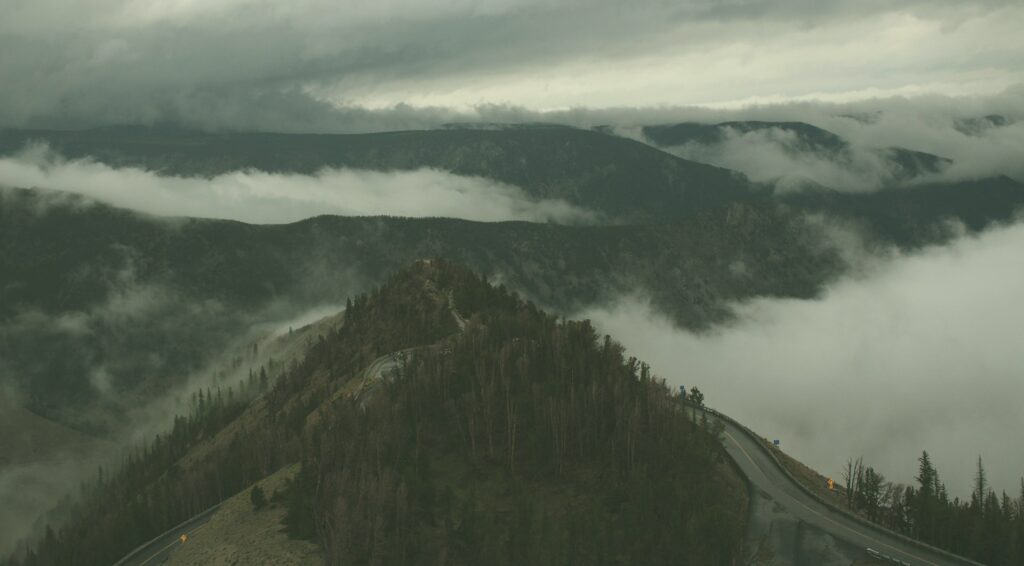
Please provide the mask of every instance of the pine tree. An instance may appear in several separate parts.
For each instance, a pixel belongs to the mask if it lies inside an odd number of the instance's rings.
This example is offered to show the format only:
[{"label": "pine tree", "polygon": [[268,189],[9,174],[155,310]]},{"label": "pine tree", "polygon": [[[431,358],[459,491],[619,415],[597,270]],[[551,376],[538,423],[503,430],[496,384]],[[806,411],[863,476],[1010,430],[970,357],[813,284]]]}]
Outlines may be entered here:
[{"label": "pine tree", "polygon": [[937,473],[931,462],[927,451],[923,451],[921,457],[919,457],[919,470],[918,474],[915,478],[919,485],[919,493],[926,498],[930,498],[934,496],[934,488],[936,481]]},{"label": "pine tree", "polygon": [[972,505],[977,509],[979,514],[984,514],[984,505],[986,494],[988,490],[987,478],[980,454],[977,461],[977,470],[974,481],[974,487],[972,495]]},{"label": "pine tree", "polygon": [[915,478],[919,485],[913,501],[912,523],[915,536],[920,539],[930,543],[935,540],[935,525],[937,518],[937,506],[938,500],[937,495],[939,482],[937,472],[931,462],[927,451],[923,451],[919,461],[919,472]]},{"label": "pine tree", "polygon": [[703,406],[705,398],[703,394],[698,387],[692,387],[688,395],[688,400],[694,404],[698,406]]}]

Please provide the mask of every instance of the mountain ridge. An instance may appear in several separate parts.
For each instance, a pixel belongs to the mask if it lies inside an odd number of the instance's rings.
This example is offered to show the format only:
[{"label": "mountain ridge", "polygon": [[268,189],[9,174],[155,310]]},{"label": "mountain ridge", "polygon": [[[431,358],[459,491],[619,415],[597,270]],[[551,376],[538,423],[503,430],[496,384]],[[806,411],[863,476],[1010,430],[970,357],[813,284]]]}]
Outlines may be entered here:
[{"label": "mountain ridge", "polygon": [[[713,431],[690,420],[677,406],[669,389],[607,337],[602,340],[586,322],[559,321],[511,293],[443,260],[420,261],[388,278],[385,284],[351,301],[340,324],[313,340],[303,360],[285,366],[272,389],[248,402],[220,394],[200,398],[191,416],[175,420],[174,430],[149,446],[104,484],[92,487],[73,521],[46,536],[24,565],[60,563],[73,552],[77,564],[110,563],[139,543],[287,465],[302,461],[302,470],[288,488],[273,499],[288,509],[285,526],[294,537],[313,537],[323,546],[329,563],[371,564],[377,556],[428,561],[442,555],[457,564],[472,564],[485,555],[505,565],[545,557],[568,557],[570,562],[589,563],[603,553],[651,563],[701,555],[712,563],[728,563],[741,546],[745,489],[724,462]],[[384,380],[368,404],[335,395],[381,354],[419,346],[394,380]],[[231,433],[230,424],[261,405],[267,416]],[[215,442],[222,447],[191,458],[193,448]],[[700,527],[688,533],[680,528],[701,513]],[[350,506],[352,488],[364,494],[363,504]],[[468,321],[462,332],[454,321],[452,307]],[[585,390],[589,401],[569,403]],[[524,521],[544,528],[519,530]],[[577,538],[598,530],[607,536]],[[638,520],[657,512],[660,521]],[[563,426],[550,416],[564,413]],[[384,512],[384,524],[372,518]]]},{"label": "mountain ridge", "polygon": [[729,318],[728,302],[757,294],[810,297],[839,269],[840,259],[798,215],[770,207],[741,204],[696,216],[688,223],[668,225],[579,227],[524,223],[483,223],[450,219],[430,219],[319,217],[287,225],[251,225],[230,221],[154,218],[98,204],[84,208],[38,191],[7,191],[0,201],[0,295],[3,306],[4,357],[13,376],[32,376],[19,383],[36,409],[65,423],[60,407],[95,405],[103,399],[88,378],[102,366],[114,390],[139,387],[139,377],[158,388],[202,369],[211,349],[222,350],[242,329],[261,321],[279,320],[319,305],[336,304],[418,257],[441,255],[498,277],[531,298],[568,314],[642,287],[649,291],[655,303],[679,322],[698,329]]},{"label": "mountain ridge", "polygon": [[668,148],[692,145],[711,147],[720,146],[738,135],[757,134],[772,135],[778,133],[784,134],[771,140],[794,158],[814,157],[832,162],[838,165],[852,167],[855,163],[854,150],[865,151],[886,164],[890,174],[889,185],[900,185],[925,176],[939,174],[954,163],[950,159],[926,152],[900,147],[856,148],[846,139],[828,130],[805,122],[789,121],[768,121],[749,120],[713,123],[687,122],[672,124],[644,126],[641,131],[645,139],[657,147]]},{"label": "mountain ridge", "polygon": [[113,167],[135,167],[173,176],[209,177],[237,170],[252,169],[273,173],[314,174],[324,168],[349,168],[382,171],[405,171],[431,167],[464,176],[482,177],[517,186],[534,199],[559,199],[598,212],[614,223],[659,222],[676,220],[735,202],[764,198],[764,190],[734,171],[683,159],[637,141],[575,128],[540,128],[412,130],[363,134],[320,134],[208,133],[136,128],[74,131],[0,130],[0,155],[13,156],[31,143],[44,143],[67,159],[92,159]]}]

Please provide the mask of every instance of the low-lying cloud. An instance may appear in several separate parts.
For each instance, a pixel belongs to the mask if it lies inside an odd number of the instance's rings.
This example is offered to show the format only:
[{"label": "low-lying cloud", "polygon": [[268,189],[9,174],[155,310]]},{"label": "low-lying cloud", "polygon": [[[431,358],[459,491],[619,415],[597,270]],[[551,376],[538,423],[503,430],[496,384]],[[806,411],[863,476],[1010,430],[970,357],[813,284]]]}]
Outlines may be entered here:
[{"label": "low-lying cloud", "polygon": [[388,172],[346,169],[324,169],[314,175],[275,174],[258,171],[236,171],[211,178],[162,176],[139,168],[115,168],[90,160],[65,160],[49,151],[45,146],[34,146],[13,157],[0,159],[0,186],[50,189],[75,193],[116,206],[156,215],[230,219],[253,223],[286,223],[324,214],[353,216],[384,215],[416,217],[450,217],[481,221],[520,221],[580,223],[593,219],[592,213],[561,200],[532,198],[517,187],[482,178],[461,176],[434,169]]},{"label": "low-lying cloud", "polygon": [[[160,288],[125,280],[125,288],[113,293],[108,301],[85,310],[51,315],[38,311],[24,312],[9,320],[0,320],[0,343],[21,350],[17,353],[6,351],[0,364],[0,429],[4,429],[3,449],[17,443],[33,445],[32,451],[0,452],[0,541],[0,557],[7,557],[25,537],[39,538],[47,521],[56,528],[68,512],[65,498],[77,498],[79,486],[95,481],[98,465],[116,473],[126,454],[152,442],[156,434],[166,434],[177,416],[190,414],[190,396],[201,390],[240,395],[249,372],[267,365],[272,379],[310,343],[311,335],[298,335],[303,326],[340,313],[343,307],[326,304],[311,308],[281,301],[250,312],[231,312],[211,301],[194,300]],[[50,377],[36,359],[63,359],[64,368],[98,396],[86,407],[77,406],[62,412],[68,420],[93,426],[102,425],[106,432],[98,438],[75,432],[19,407],[29,399],[15,377],[29,375],[38,380]],[[166,350],[197,362],[188,367],[173,364]],[[194,334],[206,348],[190,347],[182,337]],[[295,329],[297,341],[280,344],[276,339]],[[53,387],[71,389],[73,385],[62,383]],[[71,436],[78,444],[70,444],[63,438]],[[222,323],[228,331],[214,327]],[[14,433],[3,428],[10,424]]]},{"label": "low-lying cloud", "polygon": [[[1020,148],[1024,146],[1024,88],[1017,86],[995,95],[970,97],[925,96],[885,98],[846,103],[828,103],[820,101],[794,102],[734,109],[698,108],[629,109],[551,113],[547,118],[585,127],[601,123],[610,125],[615,133],[649,143],[641,126],[694,122],[713,124],[732,121],[803,122],[834,133],[848,144],[839,151],[814,152],[800,145],[793,131],[768,127],[747,132],[726,128],[722,139],[716,143],[694,143],[663,148],[675,155],[740,171],[755,181],[775,184],[781,191],[801,187],[809,181],[834,189],[855,192],[907,184],[952,182],[1006,175],[1024,183],[1024,160],[1020,160]],[[887,149],[900,148],[931,154],[951,161],[934,172],[915,176],[913,171],[901,167],[898,157]]]},{"label": "low-lying cloud", "polygon": [[904,174],[901,168],[887,158],[883,150],[854,146],[846,148],[842,151],[823,153],[796,150],[792,147],[799,142],[796,133],[778,128],[741,132],[726,128],[724,138],[721,142],[713,144],[690,143],[668,149],[670,152],[684,158],[743,172],[753,181],[772,184],[780,191],[798,190],[810,183],[838,190],[856,192],[874,190],[900,183]]},{"label": "low-lying cloud", "polygon": [[921,450],[930,452],[952,495],[968,495],[978,455],[983,457],[993,487],[1014,493],[1024,472],[1024,453],[1018,449],[1020,431],[1024,429],[1024,366],[1020,353],[1020,322],[1024,317],[1020,291],[1024,286],[1024,224],[993,230],[915,255],[873,260],[866,272],[833,285],[821,300],[758,299],[737,306],[740,323],[699,336],[678,329],[641,299],[627,298],[610,307],[582,313],[603,331],[621,339],[632,353],[652,364],[654,371],[675,385],[698,386],[706,393],[709,404],[737,418],[765,437],[780,439],[784,449],[821,472],[838,478],[846,458],[861,456],[892,480],[912,484]]},{"label": "low-lying cloud", "polygon": [[109,466],[113,455],[98,451],[96,453],[80,454],[58,453],[49,455],[49,460],[42,462],[20,463],[8,466],[0,466],[0,495],[4,504],[0,510],[0,557],[6,558],[26,536],[38,536],[48,517],[62,519],[66,510],[56,508],[63,498],[73,496],[81,482],[95,480],[98,466]]}]

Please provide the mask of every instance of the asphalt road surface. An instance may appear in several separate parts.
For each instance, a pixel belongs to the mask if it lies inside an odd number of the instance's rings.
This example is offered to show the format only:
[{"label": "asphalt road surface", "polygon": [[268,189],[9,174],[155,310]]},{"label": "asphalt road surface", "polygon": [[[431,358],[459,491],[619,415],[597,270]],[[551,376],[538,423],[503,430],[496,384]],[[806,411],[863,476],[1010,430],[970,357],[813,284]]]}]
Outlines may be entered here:
[{"label": "asphalt road surface", "polygon": [[840,512],[810,496],[783,471],[776,460],[769,455],[761,440],[754,437],[751,433],[727,419],[719,419],[724,426],[724,445],[726,451],[754,487],[764,493],[795,517],[847,543],[864,548],[866,558],[868,548],[913,566],[953,566],[976,565],[977,563],[923,547],[905,540],[894,533],[867,525]]},{"label": "asphalt road surface", "polygon": [[389,353],[374,360],[364,371],[362,384],[356,396],[356,398],[361,408],[365,409],[366,403],[372,395],[375,389],[384,381],[390,379],[394,372],[400,367],[403,357],[417,348],[411,348],[395,352]]},{"label": "asphalt road surface", "polygon": [[115,564],[115,566],[152,566],[164,563],[173,551],[183,544],[188,544],[188,539],[195,532],[203,528],[220,506],[218,504],[139,547]]},{"label": "asphalt road surface", "polygon": [[[867,525],[812,497],[788,475],[768,452],[761,439],[729,419],[719,417],[717,413],[710,411],[711,417],[720,421],[724,426],[723,440],[726,452],[732,458],[751,485],[798,519],[846,543],[863,548],[867,557],[867,549],[913,566],[953,566],[976,565],[976,563],[910,542],[893,533],[877,527]],[[190,535],[204,526],[219,506],[209,509],[138,548],[114,566],[140,566],[160,564],[181,544],[187,544]],[[364,375],[363,402],[372,391],[400,362],[400,351],[380,357],[370,364]]]}]

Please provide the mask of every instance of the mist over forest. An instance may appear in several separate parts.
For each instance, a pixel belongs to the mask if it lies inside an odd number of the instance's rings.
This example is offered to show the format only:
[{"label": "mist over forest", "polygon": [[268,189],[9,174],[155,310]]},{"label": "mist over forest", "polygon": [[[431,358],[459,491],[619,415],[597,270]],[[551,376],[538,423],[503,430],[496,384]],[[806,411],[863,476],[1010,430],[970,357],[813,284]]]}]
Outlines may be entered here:
[{"label": "mist over forest", "polygon": [[[79,547],[86,562],[108,562],[272,478],[285,488],[268,494],[276,533],[329,563],[556,563],[680,561],[670,536],[685,529],[685,546],[708,563],[754,562],[778,550],[781,563],[857,563],[868,542],[904,557],[924,548],[898,538],[845,538],[788,507],[737,460],[726,427],[743,426],[779,446],[757,448],[815,505],[833,506],[902,536],[986,563],[1011,564],[1024,555],[1024,454],[1016,437],[1024,427],[1024,367],[1020,354],[1024,250],[1024,7],[1014,1],[648,2],[627,8],[610,0],[403,0],[380,5],[303,0],[282,5],[256,0],[166,3],[148,0],[0,2],[0,437],[0,563],[22,566],[65,563]],[[650,524],[644,517],[666,512],[651,494],[655,484],[681,507],[716,510]],[[393,455],[393,468],[369,467],[373,449]],[[280,540],[259,551],[286,552]]]}]

